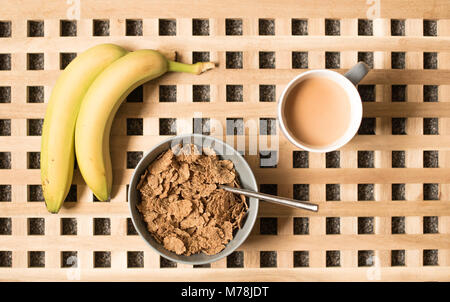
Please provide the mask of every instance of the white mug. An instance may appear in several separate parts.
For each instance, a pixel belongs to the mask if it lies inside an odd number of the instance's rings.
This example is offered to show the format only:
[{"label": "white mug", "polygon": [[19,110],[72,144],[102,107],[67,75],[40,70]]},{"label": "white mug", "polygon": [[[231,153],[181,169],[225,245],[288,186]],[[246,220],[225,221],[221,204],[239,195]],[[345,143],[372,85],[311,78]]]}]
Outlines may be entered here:
[{"label": "white mug", "polygon": [[[351,140],[357,132],[360,126],[362,118],[362,104],[360,96],[355,86],[369,71],[369,67],[363,62],[359,62],[344,75],[342,75],[334,71],[324,69],[307,71],[297,76],[289,82],[280,97],[278,105],[278,120],[282,131],[291,143],[300,148],[312,152],[327,152],[335,150],[343,146]],[[343,136],[333,143],[329,145],[319,147],[306,144],[297,139],[291,132],[287,126],[284,114],[284,109],[287,97],[293,88],[301,82],[307,79],[316,77],[324,77],[337,83],[347,94],[350,103],[351,117],[350,124]]]}]

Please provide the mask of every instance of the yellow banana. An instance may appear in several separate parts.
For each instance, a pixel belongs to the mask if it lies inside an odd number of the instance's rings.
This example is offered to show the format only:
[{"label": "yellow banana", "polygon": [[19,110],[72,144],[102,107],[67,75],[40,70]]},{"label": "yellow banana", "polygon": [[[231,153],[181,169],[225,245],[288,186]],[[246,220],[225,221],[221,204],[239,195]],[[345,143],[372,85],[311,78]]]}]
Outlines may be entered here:
[{"label": "yellow banana", "polygon": [[84,179],[97,198],[102,201],[108,200],[110,196],[112,183],[112,171],[109,147],[109,140],[112,121],[120,105],[129,93],[134,89],[145,82],[160,76],[169,71],[194,73],[198,74],[214,67],[214,63],[209,62],[205,63],[185,64],[168,60],[157,51],[144,49],[128,53],[107,67],[94,81],[84,97],[76,123],[75,138],[75,147],[78,165]]},{"label": "yellow banana", "polygon": [[102,44],[93,47],[80,54],[66,67],[57,80],[52,91],[44,119],[41,146],[41,178],[43,193],[48,211],[54,213],[58,212],[70,188],[72,182],[74,159],[74,137],[76,120],[83,97],[94,80],[104,69],[117,59],[125,55],[128,51],[118,46],[111,44]]}]

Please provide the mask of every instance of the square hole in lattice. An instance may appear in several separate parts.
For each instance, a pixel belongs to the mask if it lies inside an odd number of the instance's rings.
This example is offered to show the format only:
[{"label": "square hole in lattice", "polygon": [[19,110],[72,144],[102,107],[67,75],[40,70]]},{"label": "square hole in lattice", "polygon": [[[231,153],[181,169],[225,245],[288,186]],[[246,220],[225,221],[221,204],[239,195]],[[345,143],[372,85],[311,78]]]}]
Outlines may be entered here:
[{"label": "square hole in lattice", "polygon": [[330,151],[332,152],[327,152],[325,156],[326,160],[326,168],[340,168],[340,151]]},{"label": "square hole in lattice", "polygon": [[361,85],[361,84],[357,86],[357,89],[361,97],[361,100],[364,102],[374,102],[376,97],[376,94],[375,85]]},{"label": "square hole in lattice", "polygon": [[138,235],[138,234],[131,219],[132,218],[127,218],[127,235]]},{"label": "square hole in lattice", "polygon": [[192,35],[197,36],[208,36],[209,34],[210,27],[209,24],[209,19],[193,19],[192,22]]},{"label": "square hole in lattice", "polygon": [[11,54],[1,54],[0,52],[0,70],[11,70]]},{"label": "square hole in lattice", "polygon": [[0,86],[0,103],[11,103],[11,87],[9,86]]},{"label": "square hole in lattice", "polygon": [[362,250],[358,251],[358,266],[360,267],[373,266],[374,264],[374,251],[370,250]]},{"label": "square hole in lattice", "polygon": [[71,62],[76,58],[77,54],[78,53],[60,53],[60,69],[62,70],[66,68],[70,63]]},{"label": "square hole in lattice", "polygon": [[435,183],[424,183],[423,188],[423,196],[424,200],[439,200],[439,184]]},{"label": "square hole in lattice", "polygon": [[126,22],[126,36],[142,36],[143,34],[143,21],[140,19],[127,19]]},{"label": "square hole in lattice", "polygon": [[277,167],[278,159],[278,152],[276,151],[274,151],[260,150],[259,155],[259,161],[260,159],[259,166],[261,168],[275,168]]},{"label": "square hole in lattice", "polygon": [[437,69],[438,67],[438,59],[437,52],[424,52],[423,57],[423,68],[426,69]]},{"label": "square hole in lattice", "polygon": [[308,35],[308,20],[304,19],[292,19],[291,22],[291,34],[294,35]]},{"label": "square hole in lattice", "polygon": [[438,118],[424,118],[423,121],[423,134],[426,135],[438,135],[439,133],[439,122]]},{"label": "square hole in lattice", "polygon": [[423,151],[423,167],[426,168],[438,168],[439,166],[439,152],[435,150],[430,150],[432,151]]},{"label": "square hole in lattice", "polygon": [[111,252],[107,251],[94,251],[94,268],[110,268],[111,266]]},{"label": "square hole in lattice", "polygon": [[309,168],[309,152],[307,151],[298,151],[294,150],[293,153],[293,168]]},{"label": "square hole in lattice", "polygon": [[405,168],[406,166],[405,161],[406,163],[405,155],[405,151],[392,151],[392,168]]},{"label": "square hole in lattice", "polygon": [[277,222],[278,222],[277,218],[269,217],[261,217],[260,220],[260,234],[263,235],[277,235]]},{"label": "square hole in lattice", "polygon": [[340,259],[340,251],[336,250],[329,250],[331,251],[326,251],[326,267],[339,267],[341,266]]},{"label": "square hole in lattice", "polygon": [[11,136],[11,120],[9,119],[0,119],[0,136]]},{"label": "square hole in lattice", "polygon": [[405,69],[406,64],[405,53],[406,52],[392,52],[391,55],[391,68],[394,69]]},{"label": "square hole in lattice", "polygon": [[244,133],[244,125],[243,118],[227,118],[226,121],[226,134],[229,135],[243,135]]},{"label": "square hole in lattice", "polygon": [[423,35],[426,36],[437,36],[437,21],[435,20],[423,20]]},{"label": "square hole in lattice", "polygon": [[77,185],[73,185],[73,183],[70,187],[69,191],[65,199],[65,202],[76,202],[77,200]]},{"label": "square hole in lattice", "polygon": [[12,251],[0,251],[0,267],[12,267]]},{"label": "square hole in lattice", "polygon": [[71,36],[77,36],[77,21],[75,20],[60,20],[60,36],[68,37]]},{"label": "square hole in lattice", "polygon": [[137,165],[141,159],[143,155],[143,152],[141,151],[130,151],[128,152],[127,153],[127,169],[134,169]]},{"label": "square hole in lattice", "polygon": [[160,85],[159,88],[159,101],[162,102],[176,102],[177,98],[177,86],[175,85]]},{"label": "square hole in lattice", "polygon": [[309,218],[307,217],[294,217],[293,224],[293,234],[296,235],[308,235],[309,233]]},{"label": "square hole in lattice", "polygon": [[259,68],[262,69],[274,69],[276,66],[276,57],[275,52],[271,51],[265,51],[263,52],[259,52]]},{"label": "square hole in lattice", "polygon": [[358,200],[361,201],[373,201],[374,199],[374,184],[358,184]]},{"label": "square hole in lattice", "polygon": [[338,36],[340,35],[340,20],[330,19],[325,19],[325,35]]},{"label": "square hole in lattice", "polygon": [[12,194],[11,185],[0,185],[0,202],[10,202],[12,199]]},{"label": "square hole in lattice", "polygon": [[193,102],[210,102],[210,85],[193,85],[192,90],[193,88]]},{"label": "square hole in lattice", "polygon": [[75,218],[61,218],[61,235],[77,235],[77,219]]},{"label": "square hole in lattice", "polygon": [[229,69],[242,69],[243,67],[243,53],[239,51],[232,52],[228,51],[226,53],[226,68]]},{"label": "square hole in lattice", "polygon": [[243,85],[226,85],[226,101],[229,102],[243,102]]},{"label": "square hole in lattice", "polygon": [[143,135],[143,118],[127,118],[126,122],[127,126],[127,134],[128,136],[135,135]]},{"label": "square hole in lattice", "polygon": [[401,20],[393,19],[391,21],[391,35],[394,36],[405,36],[405,20]]},{"label": "square hole in lattice", "polygon": [[375,135],[376,127],[376,118],[362,118],[362,120],[360,126],[358,130],[358,134],[363,135]]},{"label": "square hole in lattice", "polygon": [[358,35],[363,36],[373,36],[373,20],[363,19],[358,19]]},{"label": "square hole in lattice", "polygon": [[27,121],[27,125],[28,135],[31,136],[41,136],[42,132],[43,123],[43,119],[28,119]]},{"label": "square hole in lattice", "polygon": [[242,35],[243,33],[243,24],[242,19],[225,19],[225,29],[226,35]]},{"label": "square hole in lattice", "polygon": [[293,266],[296,267],[309,267],[309,251],[294,251],[293,254]]},{"label": "square hole in lattice", "polygon": [[0,152],[0,169],[11,169],[11,152]]},{"label": "square hole in lattice", "polygon": [[423,98],[424,102],[438,102],[438,86],[436,85],[424,85],[423,88]]},{"label": "square hole in lattice", "polygon": [[30,103],[44,103],[44,87],[42,86],[27,86],[27,102]]},{"label": "square hole in lattice", "polygon": [[308,201],[309,199],[309,184],[294,184],[293,187],[293,198],[297,200],[304,201]]},{"label": "square hole in lattice", "polygon": [[438,223],[438,216],[427,216],[423,217],[423,233],[426,234],[435,234],[439,233],[438,228],[439,230]]},{"label": "square hole in lattice", "polygon": [[210,52],[205,52],[193,51],[192,54],[192,63],[194,64],[198,62],[209,62],[210,60]]},{"label": "square hole in lattice", "polygon": [[160,118],[159,121],[159,135],[176,135],[177,130],[176,129],[176,118]]},{"label": "square hole in lattice", "polygon": [[407,118],[392,118],[392,135],[405,135],[407,134],[406,130],[407,124]]},{"label": "square hole in lattice", "polygon": [[277,195],[278,191],[278,185],[276,184],[260,184],[260,192],[263,193],[273,195]]},{"label": "square hole in lattice", "polygon": [[161,256],[160,257],[160,268],[175,268],[177,267],[177,263],[165,258]]},{"label": "square hole in lattice", "polygon": [[327,235],[334,234],[340,234],[340,218],[338,217],[327,217],[326,220],[326,233]]},{"label": "square hole in lattice", "polygon": [[45,267],[45,251],[29,251],[28,254],[28,267],[32,268],[35,267]]},{"label": "square hole in lattice", "polygon": [[30,169],[40,169],[40,152],[27,152],[27,168]]},{"label": "square hole in lattice", "polygon": [[392,197],[391,195],[392,200],[405,200],[406,198],[406,188],[405,184],[392,184]]},{"label": "square hole in lattice", "polygon": [[275,102],[276,100],[276,86],[274,85],[259,85],[259,101],[262,102]]},{"label": "square hole in lattice", "polygon": [[292,52],[292,68],[295,69],[307,69],[308,67],[308,52],[299,52],[296,51]]},{"label": "square hole in lattice", "polygon": [[62,251],[61,254],[61,267],[64,268],[77,268],[78,266],[78,255],[77,251]]},{"label": "square hole in lattice", "polygon": [[94,235],[111,235],[111,223],[110,218],[95,218],[93,219],[94,227]]},{"label": "square hole in lattice", "polygon": [[358,151],[357,156],[358,154],[358,168],[374,168],[375,156],[374,151]]},{"label": "square hole in lattice", "polygon": [[438,262],[438,250],[436,249],[430,249],[428,250],[423,250],[423,265],[426,266],[435,266],[439,265]]},{"label": "square hole in lattice", "polygon": [[28,235],[45,235],[45,219],[43,218],[28,218]]},{"label": "square hole in lattice", "polygon": [[325,52],[325,68],[330,69],[336,69],[340,68],[340,52]]},{"label": "square hole in lattice", "polygon": [[365,62],[369,67],[369,68],[373,69],[374,67],[374,53],[372,52],[358,52],[357,57],[357,61],[360,62]]},{"label": "square hole in lattice", "polygon": [[43,37],[44,35],[44,21],[32,20],[28,20],[27,23],[27,36],[30,37]]},{"label": "square hole in lattice", "polygon": [[258,24],[258,29],[259,35],[275,35],[275,20],[273,19],[259,19]]},{"label": "square hole in lattice", "polygon": [[134,89],[126,98],[126,102],[131,103],[142,103],[143,101],[143,86],[141,85]]},{"label": "square hole in lattice", "polygon": [[405,223],[405,217],[403,216],[395,216],[397,217],[392,217],[391,222],[391,233],[394,234],[405,234],[406,230]]},{"label": "square hole in lattice", "polygon": [[406,261],[404,260],[406,259],[405,254],[405,250],[392,250],[391,253],[391,266],[405,266]]},{"label": "square hole in lattice", "polygon": [[34,202],[37,201],[44,201],[44,198],[42,189],[42,185],[28,185],[28,201]]},{"label": "square hole in lattice", "polygon": [[102,20],[94,19],[93,22],[93,36],[109,36],[110,34],[110,24],[109,20]]},{"label": "square hole in lattice", "polygon": [[144,266],[144,252],[142,251],[128,251],[127,254],[127,267],[130,268],[143,268]]},{"label": "square hole in lattice", "polygon": [[27,69],[30,70],[44,70],[44,54],[42,53],[28,53],[27,56]]},{"label": "square hole in lattice", "polygon": [[176,20],[172,19],[159,19],[159,35],[162,36],[175,36],[176,34]]},{"label": "square hole in lattice", "polygon": [[240,251],[235,251],[226,257],[226,264],[227,268],[243,268],[244,266],[244,252]]},{"label": "square hole in lattice", "polygon": [[358,217],[358,234],[374,234],[374,217]]},{"label": "square hole in lattice", "polygon": [[276,135],[276,119],[274,118],[260,118],[260,135]]},{"label": "square hole in lattice", "polygon": [[12,235],[12,219],[9,217],[0,217],[0,235]]},{"label": "square hole in lattice", "polygon": [[340,201],[340,184],[326,184],[326,201]]},{"label": "square hole in lattice", "polygon": [[406,100],[407,85],[393,85],[391,86],[392,94],[391,98],[392,102],[405,102]]},{"label": "square hole in lattice", "polygon": [[11,36],[11,21],[0,21],[0,38],[12,37]]},{"label": "square hole in lattice", "polygon": [[260,251],[260,267],[263,268],[273,267],[277,267],[277,252],[275,251]]},{"label": "square hole in lattice", "polygon": [[210,135],[210,118],[193,118],[193,133],[203,134],[206,135]]}]

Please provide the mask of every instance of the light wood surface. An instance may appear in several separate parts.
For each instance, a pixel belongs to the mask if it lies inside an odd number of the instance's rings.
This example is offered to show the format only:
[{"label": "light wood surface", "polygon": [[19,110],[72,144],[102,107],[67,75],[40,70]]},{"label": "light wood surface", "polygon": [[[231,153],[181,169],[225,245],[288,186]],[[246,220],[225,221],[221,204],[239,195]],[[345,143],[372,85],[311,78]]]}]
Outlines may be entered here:
[{"label": "light wood surface", "polygon": [[[0,103],[0,119],[11,119],[11,136],[0,136],[0,152],[11,152],[11,169],[0,169],[0,184],[11,185],[11,202],[0,201],[0,218],[12,218],[12,235],[0,235],[0,251],[12,252],[12,267],[0,267],[0,281],[64,281],[68,280],[97,281],[416,281],[450,281],[450,0],[428,1],[373,0],[380,10],[371,15],[371,1],[312,1],[296,0],[206,1],[117,0],[79,1],[35,0],[2,0],[0,10],[0,21],[11,21],[11,37],[0,38],[0,54],[11,54],[11,70],[0,70],[0,86],[11,86],[11,103]],[[228,268],[226,259],[213,263],[210,268],[193,268],[184,264],[173,268],[160,268],[160,259],[139,236],[127,235],[128,204],[126,200],[127,185],[133,171],[127,168],[127,151],[145,151],[168,136],[159,136],[159,118],[177,118],[177,134],[192,132],[192,120],[200,113],[225,130],[226,118],[242,118],[251,125],[240,138],[222,134],[215,135],[229,142],[240,139],[245,143],[246,157],[260,184],[278,184],[278,195],[293,197],[293,184],[309,184],[309,200],[320,205],[317,214],[261,202],[259,217],[277,218],[277,235],[261,235],[259,218],[249,238],[239,249],[244,255],[243,268]],[[40,170],[27,168],[27,152],[39,152],[40,136],[27,136],[27,119],[43,119],[52,87],[59,74],[59,53],[79,53],[91,46],[105,42],[116,43],[129,49],[152,48],[168,51],[176,50],[180,61],[192,63],[192,52],[207,51],[219,67],[202,75],[170,74],[144,85],[144,103],[124,103],[113,122],[111,145],[114,180],[112,201],[104,203],[94,202],[78,170],[73,178],[77,188],[77,202],[66,202],[58,215],[49,214],[42,202],[28,202],[28,185],[40,184]],[[260,168],[258,150],[277,150],[277,143],[264,147],[260,146],[273,136],[260,135],[259,118],[276,118],[276,102],[259,102],[259,85],[275,85],[277,99],[289,80],[307,69],[292,69],[292,51],[307,51],[309,69],[325,68],[325,52],[340,51],[340,74],[356,64],[358,52],[373,52],[374,68],[361,83],[376,86],[376,100],[363,103],[364,117],[376,119],[375,135],[358,135],[340,150],[340,168],[326,168],[325,154],[309,154],[309,168],[293,168],[293,152],[298,150],[281,135],[277,125],[279,161],[276,168]],[[76,37],[60,37],[59,20],[66,20],[74,3],[80,3]],[[158,100],[158,85],[177,85],[177,103],[162,103]],[[210,85],[210,103],[192,103],[192,85]],[[177,20],[177,36],[158,36],[159,18]],[[225,18],[243,19],[243,36],[226,36]],[[242,51],[244,69],[226,69],[226,51]],[[112,235],[93,235],[94,217],[110,218]],[[107,19],[110,23],[110,37],[93,37],[93,19]],[[276,58],[276,69],[259,69],[259,51],[274,51]],[[209,36],[192,36],[192,18],[209,19]],[[243,102],[234,103],[226,102],[226,85],[243,85]],[[27,103],[27,86],[44,86],[45,103]],[[143,118],[143,136],[126,136],[127,118]],[[143,23],[143,36],[125,36],[126,19],[140,19]],[[27,20],[44,20],[44,37],[27,37]],[[27,53],[44,53],[44,70],[27,70]],[[28,218],[45,218],[45,235],[28,235]],[[258,36],[258,18],[274,19],[275,36]],[[292,18],[308,20],[308,36],[291,36]],[[45,268],[29,268],[28,251],[45,251]],[[94,268],[94,251],[110,251],[111,268]],[[143,251],[144,268],[127,268],[127,251]],[[277,268],[260,268],[260,251],[276,251]],[[358,151],[374,151],[374,168],[358,168]],[[358,184],[374,184],[374,201],[358,201]],[[374,217],[374,234],[358,234],[358,217]],[[77,218],[77,235],[61,235],[61,218]],[[423,183],[439,183],[439,200],[424,200]],[[78,268],[61,268],[63,251],[77,251]],[[423,151],[438,150],[439,168],[424,168]],[[406,135],[391,135],[392,118],[407,117]],[[309,235],[293,235],[295,217],[308,217]],[[373,36],[358,36],[358,19],[368,19],[373,19]],[[325,36],[325,19],[340,19],[340,36]],[[391,102],[391,85],[406,85],[406,102]],[[438,85],[438,102],[423,102],[423,85]],[[424,118],[438,118],[439,135],[423,135]],[[405,52],[406,69],[391,69],[391,52]],[[340,234],[326,235],[326,217],[340,217]],[[309,267],[294,267],[294,251],[309,251]],[[423,52],[437,52],[437,69],[423,69]],[[326,184],[340,184],[340,201],[326,201]],[[405,36],[391,36],[391,19],[405,20]],[[437,37],[423,36],[423,20],[437,20]],[[392,200],[392,186],[396,183],[405,183],[406,201]],[[438,233],[424,234],[424,217],[437,216]],[[372,250],[374,262],[370,267],[358,266],[358,252]],[[391,234],[392,217],[405,217],[405,234]],[[405,151],[405,168],[392,168],[392,151]],[[391,266],[392,250],[405,250],[405,266]],[[340,267],[327,267],[326,253],[340,250]],[[423,259],[425,250],[437,250],[437,265],[426,265]],[[260,148],[255,151],[248,147],[258,141]]]}]

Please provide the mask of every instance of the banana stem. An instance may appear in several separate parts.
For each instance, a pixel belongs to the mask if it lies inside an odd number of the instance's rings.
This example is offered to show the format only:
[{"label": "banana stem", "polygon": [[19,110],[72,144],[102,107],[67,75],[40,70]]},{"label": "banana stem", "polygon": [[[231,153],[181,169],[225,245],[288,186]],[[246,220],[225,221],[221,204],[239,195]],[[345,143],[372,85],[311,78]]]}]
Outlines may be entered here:
[{"label": "banana stem", "polygon": [[212,62],[199,62],[195,64],[187,64],[174,61],[168,60],[168,71],[179,72],[183,72],[195,74],[199,74],[215,67],[215,64]]}]

